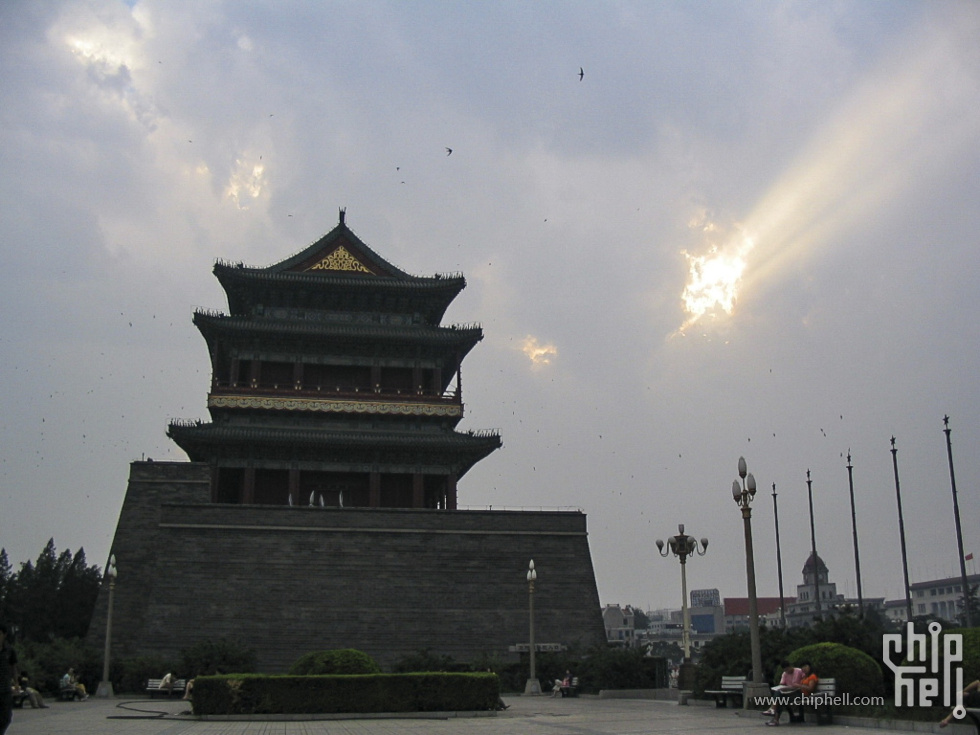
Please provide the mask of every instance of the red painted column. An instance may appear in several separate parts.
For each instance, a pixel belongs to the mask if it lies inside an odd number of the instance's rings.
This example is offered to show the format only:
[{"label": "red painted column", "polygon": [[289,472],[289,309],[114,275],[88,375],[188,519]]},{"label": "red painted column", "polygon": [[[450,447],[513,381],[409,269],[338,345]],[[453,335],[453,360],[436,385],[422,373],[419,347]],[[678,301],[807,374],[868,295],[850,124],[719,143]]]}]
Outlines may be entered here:
[{"label": "red painted column", "polygon": [[369,507],[377,508],[381,506],[381,477],[379,472],[371,472],[369,476]]},{"label": "red painted column", "polygon": [[424,508],[424,475],[420,473],[415,473],[413,476],[413,508]]}]

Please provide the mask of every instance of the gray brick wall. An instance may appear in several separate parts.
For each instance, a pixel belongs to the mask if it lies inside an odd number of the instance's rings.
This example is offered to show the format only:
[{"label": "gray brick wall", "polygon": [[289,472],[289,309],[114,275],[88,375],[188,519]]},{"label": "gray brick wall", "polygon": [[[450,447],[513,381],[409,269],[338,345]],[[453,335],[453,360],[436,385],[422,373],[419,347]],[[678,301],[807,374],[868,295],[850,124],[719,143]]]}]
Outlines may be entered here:
[{"label": "gray brick wall", "polygon": [[[605,640],[584,515],[576,512],[441,511],[209,505],[207,466],[190,463],[134,463],[113,546],[119,572],[113,612],[113,656],[156,654],[176,657],[182,648],[205,639],[236,638],[257,650],[261,671],[280,672],[309,650],[353,647],[371,654],[384,665],[423,648],[471,662],[482,653],[498,653],[508,661],[507,646],[528,640],[528,588],[525,575],[529,559],[534,558],[539,577],[535,589],[536,640],[588,646]],[[107,593],[103,591],[89,632],[89,643],[103,647]]]}]

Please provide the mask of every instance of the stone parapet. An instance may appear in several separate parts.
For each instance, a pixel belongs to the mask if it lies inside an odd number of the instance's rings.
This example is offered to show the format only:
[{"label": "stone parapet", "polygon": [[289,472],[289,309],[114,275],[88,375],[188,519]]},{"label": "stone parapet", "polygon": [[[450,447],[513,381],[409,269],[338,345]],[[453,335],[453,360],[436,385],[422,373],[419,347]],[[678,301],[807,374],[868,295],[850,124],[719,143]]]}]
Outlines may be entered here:
[{"label": "stone parapet", "polygon": [[[486,654],[512,659],[508,647],[528,640],[528,589],[524,574],[532,557],[539,574],[535,589],[535,640],[587,647],[605,640],[584,515],[576,511],[442,511],[438,510],[219,505],[209,503],[209,470],[196,463],[134,463],[113,546],[119,573],[115,594],[112,647],[114,656],[157,655],[177,659],[181,649],[202,640],[233,639],[257,650],[261,671],[283,672],[300,656],[312,650],[352,647],[367,652],[384,665],[425,648],[468,663]],[[102,595],[89,634],[89,643],[103,647],[107,596]]]}]

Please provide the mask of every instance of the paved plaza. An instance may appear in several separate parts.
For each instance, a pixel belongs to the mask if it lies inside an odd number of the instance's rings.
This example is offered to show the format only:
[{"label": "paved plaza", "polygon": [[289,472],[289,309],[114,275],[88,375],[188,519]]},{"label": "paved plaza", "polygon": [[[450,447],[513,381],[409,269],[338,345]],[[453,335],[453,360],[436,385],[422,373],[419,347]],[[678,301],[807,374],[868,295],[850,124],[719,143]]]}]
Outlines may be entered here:
[{"label": "paved plaza", "polygon": [[[680,706],[673,702],[633,699],[607,699],[587,696],[568,699],[545,697],[505,697],[508,710],[476,716],[425,716],[273,721],[199,721],[187,715],[189,703],[173,700],[121,697],[111,700],[91,698],[84,702],[52,702],[45,710],[16,710],[8,735],[423,735],[645,735],[657,733],[704,735],[726,735],[743,731],[770,732],[761,714],[704,706]],[[840,723],[828,726],[785,724],[777,731],[811,732],[815,735],[876,735],[908,734],[910,730],[866,728]],[[943,735],[972,735],[974,729],[958,726],[942,730]],[[918,732],[941,732],[922,722]]]}]

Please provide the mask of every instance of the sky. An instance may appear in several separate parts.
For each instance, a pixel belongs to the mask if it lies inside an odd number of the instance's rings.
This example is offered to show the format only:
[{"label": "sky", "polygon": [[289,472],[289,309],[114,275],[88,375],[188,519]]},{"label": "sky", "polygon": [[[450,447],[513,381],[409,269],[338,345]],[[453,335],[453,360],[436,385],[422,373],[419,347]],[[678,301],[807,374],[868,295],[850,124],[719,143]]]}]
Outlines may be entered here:
[{"label": "sky", "polygon": [[655,542],[678,531],[710,539],[707,554],[688,563],[688,586],[735,598],[747,594],[743,523],[730,491],[741,455],[758,482],[752,526],[759,595],[779,594],[772,489],[776,487],[784,586],[794,596],[811,543],[806,472],[811,472],[815,544],[841,594],[857,595],[846,456],[850,453],[864,597],[905,597],[891,437],[895,440],[911,582],[959,574],[944,417],[948,414],[965,552],[980,555],[980,68],[980,3],[972,1],[620,2],[232,2],[189,0],[37,2],[0,2],[0,505],[0,541],[16,570],[54,538],[58,550],[84,548],[89,562],[104,567],[133,460],[186,460],[165,434],[170,419],[205,419],[210,370],[205,342],[190,321],[194,308],[228,309],[211,268],[218,259],[266,267],[299,251],[334,227],[342,207],[349,227],[381,256],[413,275],[462,272],[468,283],[443,323],[479,323],[486,336],[463,363],[464,430],[499,429],[504,445],[460,481],[459,504],[466,508],[581,509],[586,515],[600,601],[652,608],[680,607],[679,564],[659,557]]}]

